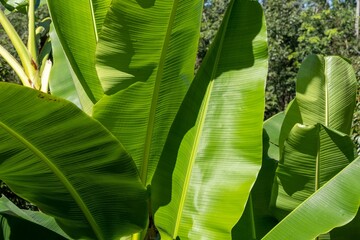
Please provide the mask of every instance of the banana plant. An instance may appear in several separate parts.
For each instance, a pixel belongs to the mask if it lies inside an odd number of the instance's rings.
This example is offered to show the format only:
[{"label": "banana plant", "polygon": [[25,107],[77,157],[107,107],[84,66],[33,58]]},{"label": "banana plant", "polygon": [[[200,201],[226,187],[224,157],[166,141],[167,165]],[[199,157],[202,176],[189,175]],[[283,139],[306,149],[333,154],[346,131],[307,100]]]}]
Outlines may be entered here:
[{"label": "banana plant", "polygon": [[[339,234],[337,227],[345,225],[355,218],[359,208],[360,191],[358,181],[360,166],[360,158],[358,157],[329,181],[307,199],[299,205],[263,238],[265,240],[290,239],[313,239],[317,237],[321,234],[324,234],[335,228],[330,234],[331,239],[355,239],[359,236],[356,232],[358,225],[354,225],[352,229],[347,229],[345,233]],[[350,230],[356,230],[353,232]]]},{"label": "banana plant", "polygon": [[[311,54],[303,63],[297,77],[297,94],[295,98],[289,105],[285,113],[281,113],[270,120],[266,127],[271,139],[270,141],[269,156],[278,161],[275,180],[270,203],[272,215],[281,220],[294,211],[313,194],[316,194],[319,189],[356,158],[354,146],[349,136],[355,102],[356,90],[356,79],[350,64],[345,60],[339,57],[324,57]],[[351,231],[354,236],[360,236],[356,226],[360,223],[356,220],[356,224],[352,226]],[[329,238],[335,234],[332,232],[326,236],[331,240],[336,238]],[[342,235],[349,234],[343,231]],[[324,232],[316,232],[319,234]]]},{"label": "banana plant", "polygon": [[279,142],[280,158],[277,173],[278,185],[275,186],[274,193],[274,212],[280,219],[319,188],[354,159],[354,150],[353,144],[349,136],[355,104],[356,92],[356,79],[351,65],[340,57],[326,57],[311,55],[305,59],[297,76],[296,97],[289,106],[285,115],[279,136]]},{"label": "banana plant", "polygon": [[[319,142],[331,143],[342,168],[353,159],[346,131],[350,128],[347,123],[334,125],[332,120],[307,123],[308,120],[292,121],[290,127],[285,127],[290,114],[280,114],[275,118],[284,124],[268,124],[271,148],[263,148],[263,132],[264,90],[267,67],[266,29],[261,6],[254,0],[232,0],[215,40],[195,77],[193,73],[201,20],[202,0],[149,1],[115,0],[67,1],[48,1],[52,24],[49,34],[53,50],[48,92],[47,83],[31,77],[35,67],[26,65],[38,52],[35,45],[28,47],[23,63],[23,71],[31,83],[24,86],[0,83],[0,177],[15,193],[38,206],[41,212],[33,213],[18,209],[4,198],[0,198],[1,231],[3,239],[18,239],[28,232],[21,228],[33,228],[34,236],[55,239],[154,239],[159,231],[161,239],[257,239],[269,233],[270,237],[294,227],[297,222],[290,219],[270,230],[277,222],[268,224],[258,233],[259,220],[268,223],[262,215],[270,213],[266,208],[257,209],[258,204],[270,202],[271,178],[275,175],[276,160],[269,165],[265,161],[295,155],[302,151],[296,143],[299,138],[292,130],[293,126],[305,129],[303,135]],[[359,197],[349,189],[343,193],[346,198],[329,202],[340,208],[348,198],[351,204],[345,217],[320,227],[304,236],[314,236],[350,221],[358,207]],[[334,187],[327,187],[332,182],[357,181],[357,160],[342,172],[323,186],[323,181],[313,196],[327,197]],[[335,59],[323,74],[314,74],[321,79],[339,78],[339,72],[351,80],[351,71],[342,59]],[[328,106],[322,115],[333,120],[333,108],[328,104],[331,93],[320,104]],[[317,83],[319,96],[334,85]],[[323,146],[324,163],[330,162],[330,150]],[[2,23],[9,29],[8,33],[16,36],[3,14]],[[29,0],[29,18],[33,16],[35,1]],[[307,102],[301,100],[292,105],[305,110]],[[295,218],[304,214],[301,205],[293,211]],[[295,144],[282,135],[294,135]],[[311,198],[302,203],[314,208]],[[351,110],[351,103],[343,113],[348,117]],[[266,191],[266,199],[260,200],[262,191]],[[18,44],[20,52],[27,48]],[[313,86],[309,80],[303,86]],[[298,151],[286,153],[292,147]],[[306,224],[300,231],[307,232]],[[282,126],[286,129],[275,133]]]},{"label": "banana plant", "polygon": [[[27,88],[1,83],[3,111],[7,113],[0,120],[3,133],[1,156],[3,167],[0,176],[14,192],[37,205],[42,212],[54,218],[59,227],[71,238],[113,239],[143,231],[130,237],[134,239],[145,238],[147,216],[155,214],[155,224],[165,240],[168,233],[171,238],[190,238],[201,235],[197,226],[189,227],[186,223],[188,206],[199,219],[204,218],[201,224],[206,236],[231,238],[231,229],[241,215],[261,162],[261,140],[265,82],[267,66],[266,32],[260,5],[252,1],[232,1],[220,32],[204,64],[192,84],[195,59],[201,19],[202,1],[188,0],[147,2],[115,1],[89,1],[64,3],[53,1],[48,2],[53,26],[50,32],[53,43],[53,67],[50,76],[50,91],[55,88],[54,95],[66,97],[60,82],[67,84],[66,98],[71,98],[83,111],[64,99]],[[168,230],[161,216],[172,211],[163,204],[177,187],[181,183],[183,193],[171,204],[179,209],[177,217],[168,223],[177,228],[175,232]],[[207,223],[212,215],[206,217],[206,212],[218,211],[222,199],[229,199],[227,211],[215,213],[226,220],[217,227]],[[203,195],[202,199],[213,206],[207,210],[197,211],[198,200],[189,198],[195,193]],[[169,153],[180,165],[165,166]],[[11,95],[19,95],[16,106],[9,103]],[[214,147],[220,139],[223,143],[214,153]],[[181,175],[172,181],[171,172]],[[163,176],[170,184],[161,186]],[[210,187],[215,180],[222,183],[218,186]],[[203,168],[204,174],[198,175],[199,167]],[[210,157],[212,164],[207,165],[205,160]],[[205,195],[203,189],[214,189]],[[187,157],[177,159],[178,153]],[[181,135],[177,136],[176,130],[181,129]],[[243,106],[241,110],[233,112],[239,106]],[[162,199],[162,190],[167,198]],[[220,191],[223,195],[215,196]],[[219,126],[220,121],[226,125]],[[232,145],[230,141],[239,142]]]}]

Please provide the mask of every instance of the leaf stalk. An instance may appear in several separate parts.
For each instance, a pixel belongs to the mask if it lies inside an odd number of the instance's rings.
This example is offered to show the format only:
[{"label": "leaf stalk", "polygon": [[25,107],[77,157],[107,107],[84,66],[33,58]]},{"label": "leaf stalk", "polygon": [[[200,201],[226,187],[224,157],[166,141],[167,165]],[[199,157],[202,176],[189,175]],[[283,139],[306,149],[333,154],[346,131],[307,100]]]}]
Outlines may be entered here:
[{"label": "leaf stalk", "polygon": [[35,78],[35,70],[32,65],[32,62],[30,54],[28,50],[22,41],[20,37],[6,16],[2,10],[0,10],[0,23],[3,27],[18,54],[22,64],[25,73],[30,81],[30,85],[32,85]]}]

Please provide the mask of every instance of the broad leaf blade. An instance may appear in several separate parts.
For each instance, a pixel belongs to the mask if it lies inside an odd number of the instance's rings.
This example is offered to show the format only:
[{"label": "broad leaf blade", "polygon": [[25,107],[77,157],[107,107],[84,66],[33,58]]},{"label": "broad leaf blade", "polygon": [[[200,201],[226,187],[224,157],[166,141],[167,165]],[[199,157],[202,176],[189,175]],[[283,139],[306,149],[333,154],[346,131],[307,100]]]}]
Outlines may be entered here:
[{"label": "broad leaf blade", "polygon": [[321,234],[329,232],[333,228],[345,225],[353,219],[358,211],[360,204],[360,186],[359,182],[360,172],[360,158],[358,158],[350,164],[332,179],[300,205],[284,219],[263,238],[263,240],[294,239],[294,240],[313,239]]},{"label": "broad leaf blade", "polygon": [[335,130],[340,131],[346,134],[350,134],[353,113],[355,105],[356,91],[356,85],[357,83],[354,71],[350,63],[339,57],[324,57],[316,55],[311,55],[303,62],[297,77],[296,92],[296,97],[304,124],[309,125],[320,123]]},{"label": "broad leaf blade", "polygon": [[262,152],[262,126],[264,106],[264,87],[267,69],[266,33],[261,6],[255,1],[232,1],[224,18],[223,23],[213,44],[189,90],[173,124],[152,183],[152,198],[156,225],[163,239],[231,239],[231,230],[242,214],[250,192],[260,168]]},{"label": "broad leaf blade", "polygon": [[53,216],[66,233],[74,238],[107,239],[114,239],[140,230],[146,223],[147,210],[146,191],[142,186],[135,165],[116,138],[109,133],[102,125],[89,117],[70,102],[27,88],[15,85],[1,83],[0,88],[0,178],[17,194],[35,204],[45,213]]},{"label": "broad leaf blade", "polygon": [[98,34],[96,24],[96,19],[92,1],[87,0],[69,1],[65,2],[61,1],[48,0],[48,5],[51,17],[56,31],[61,43],[62,47],[74,73],[80,82],[82,87],[86,93],[88,98],[94,103],[98,101],[103,96],[103,91],[95,69],[95,53]]},{"label": "broad leaf blade", "polygon": [[141,174],[144,185],[150,184],[153,175],[172,122],[193,77],[195,59],[198,42],[202,4],[202,0],[181,0],[169,1],[165,0],[149,1],[114,0],[104,22],[97,49],[97,68],[100,79],[106,93],[115,95],[105,96],[94,106],[94,117],[104,124],[114,135],[118,137],[135,161]]},{"label": "broad leaf blade", "polygon": [[290,133],[288,138],[285,143],[283,157],[279,163],[277,173],[277,181],[278,185],[274,197],[274,213],[278,218],[282,218],[306,199],[335,175],[350,163],[354,158],[354,146],[349,136],[329,129],[324,126],[319,124],[311,126],[296,124]]},{"label": "broad leaf blade", "polygon": [[[285,116],[285,112],[280,112],[265,121],[263,125],[263,151],[262,164],[254,186],[251,191],[251,197],[249,197],[245,210],[239,221],[232,230],[232,239],[260,239],[279,222],[272,215],[269,208],[273,183],[274,181],[277,164],[279,160],[279,133]],[[248,230],[252,228],[252,232]]]},{"label": "broad leaf blade", "polygon": [[0,197],[0,219],[2,231],[2,237],[0,233],[0,239],[26,239],[30,237],[37,239],[50,239],[59,240],[70,239],[61,229],[57,224],[53,218],[43,213],[34,211],[26,210],[21,210],[4,196]]}]

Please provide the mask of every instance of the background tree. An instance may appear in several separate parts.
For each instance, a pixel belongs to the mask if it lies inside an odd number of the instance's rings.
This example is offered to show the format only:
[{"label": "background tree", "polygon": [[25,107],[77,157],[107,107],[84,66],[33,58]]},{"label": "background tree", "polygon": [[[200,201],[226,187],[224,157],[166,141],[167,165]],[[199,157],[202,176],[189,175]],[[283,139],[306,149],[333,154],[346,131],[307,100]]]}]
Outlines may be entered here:
[{"label": "background tree", "polygon": [[267,21],[268,30],[269,52],[269,70],[267,82],[266,107],[265,117],[267,118],[284,109],[287,104],[294,96],[295,92],[294,87],[296,74],[300,64],[297,60],[298,55],[297,51],[298,43],[298,30],[301,25],[300,15],[301,7],[301,1],[295,0],[286,1],[280,0],[269,0],[264,3],[265,14]]}]

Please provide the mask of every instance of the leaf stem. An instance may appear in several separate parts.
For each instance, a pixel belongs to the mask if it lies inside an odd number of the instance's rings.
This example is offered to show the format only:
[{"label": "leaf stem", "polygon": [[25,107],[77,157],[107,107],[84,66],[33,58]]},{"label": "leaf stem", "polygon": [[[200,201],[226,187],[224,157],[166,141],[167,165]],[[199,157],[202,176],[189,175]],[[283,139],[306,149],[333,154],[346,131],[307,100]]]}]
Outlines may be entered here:
[{"label": "leaf stem", "polygon": [[38,65],[38,60],[37,55],[38,57],[37,48],[36,38],[35,23],[35,0],[29,0],[28,15],[28,41],[27,46],[30,53],[30,55],[33,61]]},{"label": "leaf stem", "polygon": [[28,13],[28,40],[27,47],[30,54],[32,69],[34,74],[33,74],[31,79],[32,79],[36,89],[40,89],[41,81],[38,72],[39,67],[38,58],[38,50],[36,37],[35,22],[35,0],[29,0]]},{"label": "leaf stem", "polygon": [[41,88],[40,90],[45,93],[48,93],[49,80],[51,68],[52,66],[52,62],[50,60],[46,60],[46,61],[43,66],[44,66],[44,68],[42,72],[41,79]]},{"label": "leaf stem", "polygon": [[32,82],[34,74],[34,70],[31,64],[31,59],[30,54],[26,47],[22,41],[18,34],[2,10],[0,10],[0,22],[11,41],[20,58],[25,73],[28,77],[28,79]]},{"label": "leaf stem", "polygon": [[28,77],[24,71],[24,70],[18,61],[1,45],[0,46],[0,54],[11,67],[15,72],[20,79],[23,85],[29,87],[31,87],[31,83],[29,81]]}]

